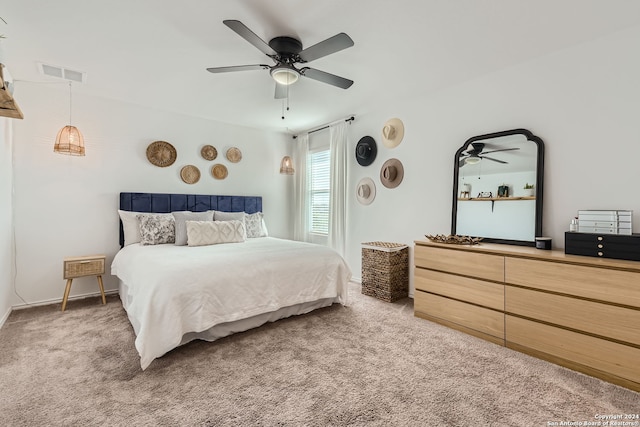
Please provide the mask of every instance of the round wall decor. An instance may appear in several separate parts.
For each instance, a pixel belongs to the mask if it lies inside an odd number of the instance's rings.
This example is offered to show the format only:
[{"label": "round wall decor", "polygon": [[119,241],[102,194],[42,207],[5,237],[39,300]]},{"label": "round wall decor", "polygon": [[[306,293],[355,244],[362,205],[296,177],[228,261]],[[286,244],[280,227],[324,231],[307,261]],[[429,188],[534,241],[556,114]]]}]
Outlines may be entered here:
[{"label": "round wall decor", "polygon": [[196,166],[192,165],[188,165],[181,168],[180,175],[183,181],[188,184],[193,184],[199,181],[201,175],[199,170]]},{"label": "round wall decor", "polygon": [[237,148],[235,147],[231,147],[233,148],[228,149],[226,153],[226,156],[229,161],[233,163],[237,163],[242,159],[242,155],[241,151]]},{"label": "round wall decor", "polygon": [[211,172],[213,176],[215,179],[219,179],[221,180],[226,178],[228,174],[228,170],[227,170],[226,166],[225,166],[221,164],[217,164],[212,167]]},{"label": "round wall decor", "polygon": [[211,145],[205,145],[201,150],[201,154],[204,159],[210,161],[216,159],[218,152],[217,154],[217,149]]},{"label": "round wall decor", "polygon": [[177,157],[177,153],[175,147],[169,143],[165,141],[155,141],[148,146],[146,150],[146,155],[149,162],[156,166],[161,167],[166,167],[172,165],[175,161]]}]

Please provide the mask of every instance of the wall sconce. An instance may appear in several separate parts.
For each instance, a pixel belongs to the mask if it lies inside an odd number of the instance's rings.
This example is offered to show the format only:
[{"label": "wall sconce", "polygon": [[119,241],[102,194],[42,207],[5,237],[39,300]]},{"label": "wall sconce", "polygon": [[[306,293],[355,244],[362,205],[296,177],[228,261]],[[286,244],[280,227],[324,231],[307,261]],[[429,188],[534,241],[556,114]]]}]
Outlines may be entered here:
[{"label": "wall sconce", "polygon": [[293,175],[294,173],[293,163],[291,158],[290,156],[286,156],[282,159],[280,169],[280,174]]},{"label": "wall sconce", "polygon": [[58,132],[54,147],[54,152],[70,155],[81,156],[85,156],[84,138],[78,129],[71,125],[71,82],[69,82],[69,90],[70,94],[69,98],[70,102],[69,104],[70,114],[69,125],[65,126]]}]

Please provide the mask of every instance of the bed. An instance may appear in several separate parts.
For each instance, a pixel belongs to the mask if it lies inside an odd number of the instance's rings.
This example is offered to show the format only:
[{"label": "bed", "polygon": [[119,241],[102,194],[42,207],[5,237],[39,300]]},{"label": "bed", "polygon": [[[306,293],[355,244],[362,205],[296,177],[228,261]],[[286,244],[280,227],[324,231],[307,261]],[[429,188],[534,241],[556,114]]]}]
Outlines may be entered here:
[{"label": "bed", "polygon": [[[174,348],[196,339],[211,341],[287,317],[302,314],[337,303],[346,304],[347,286],[351,273],[344,259],[334,251],[324,246],[269,237],[247,238],[244,242],[193,246],[180,246],[171,243],[151,245],[136,243],[125,245],[125,228],[121,220],[120,229],[120,242],[122,247],[115,257],[111,266],[111,273],[118,277],[120,297],[136,335],[135,345],[140,357],[141,368],[145,369],[156,359]],[[143,213],[198,212],[243,212],[254,214],[263,210],[261,197],[192,195],[145,193],[120,193],[120,210]]]}]

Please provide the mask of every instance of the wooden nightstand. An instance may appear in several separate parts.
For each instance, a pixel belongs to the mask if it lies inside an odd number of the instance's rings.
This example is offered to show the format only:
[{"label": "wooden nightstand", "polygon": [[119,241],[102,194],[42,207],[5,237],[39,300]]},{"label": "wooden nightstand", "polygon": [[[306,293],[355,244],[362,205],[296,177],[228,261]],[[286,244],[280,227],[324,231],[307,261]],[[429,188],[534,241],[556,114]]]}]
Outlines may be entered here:
[{"label": "wooden nightstand", "polygon": [[102,298],[102,303],[106,304],[102,275],[105,271],[105,255],[95,255],[91,256],[75,257],[64,258],[63,276],[67,281],[62,304],[62,311],[65,310],[72,282],[74,278],[96,275],[97,278]]}]

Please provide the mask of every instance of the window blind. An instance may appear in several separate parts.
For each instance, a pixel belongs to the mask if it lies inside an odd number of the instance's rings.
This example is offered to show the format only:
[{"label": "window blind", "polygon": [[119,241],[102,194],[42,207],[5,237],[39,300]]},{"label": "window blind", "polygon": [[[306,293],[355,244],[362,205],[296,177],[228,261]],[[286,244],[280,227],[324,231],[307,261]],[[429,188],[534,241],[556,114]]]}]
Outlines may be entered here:
[{"label": "window blind", "polygon": [[330,150],[323,150],[310,153],[310,167],[311,173],[309,202],[310,200],[310,231],[314,233],[327,235],[329,230],[329,214],[330,192]]}]

